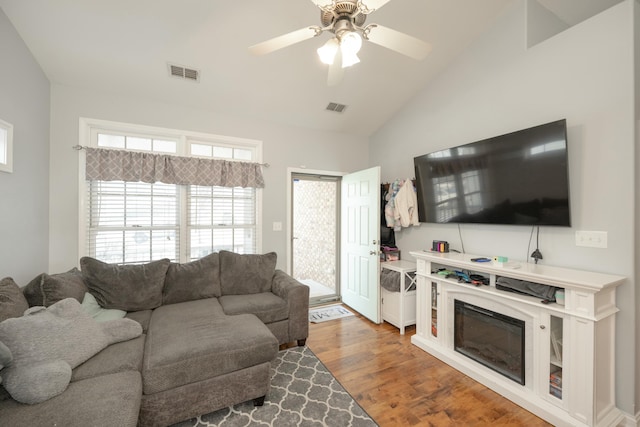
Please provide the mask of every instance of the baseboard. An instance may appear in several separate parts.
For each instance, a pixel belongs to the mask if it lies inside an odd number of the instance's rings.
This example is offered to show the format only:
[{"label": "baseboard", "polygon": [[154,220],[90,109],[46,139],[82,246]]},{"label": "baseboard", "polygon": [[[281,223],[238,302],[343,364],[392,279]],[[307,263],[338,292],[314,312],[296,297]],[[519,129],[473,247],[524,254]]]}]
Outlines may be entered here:
[{"label": "baseboard", "polygon": [[630,414],[623,412],[622,413],[624,417],[623,421],[617,426],[622,427],[640,427],[640,412],[636,413],[636,415],[634,416]]}]

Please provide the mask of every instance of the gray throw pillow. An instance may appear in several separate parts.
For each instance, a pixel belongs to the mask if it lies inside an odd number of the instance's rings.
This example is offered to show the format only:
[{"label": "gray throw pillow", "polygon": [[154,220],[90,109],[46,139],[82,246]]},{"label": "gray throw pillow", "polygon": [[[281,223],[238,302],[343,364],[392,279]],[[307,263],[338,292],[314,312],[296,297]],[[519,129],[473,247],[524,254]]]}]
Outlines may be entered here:
[{"label": "gray throw pillow", "polygon": [[212,297],[219,297],[221,293],[219,270],[219,257],[218,253],[212,253],[200,259],[187,263],[170,263],[166,275],[163,292],[163,304],[170,304]]},{"label": "gray throw pillow", "polygon": [[81,273],[76,267],[64,273],[50,275],[45,273],[40,274],[29,283],[23,290],[23,292],[30,306],[43,306],[47,307],[57,302],[66,298],[73,298],[82,303],[84,295],[88,290]]},{"label": "gray throw pillow", "polygon": [[253,254],[238,254],[226,251],[220,251],[220,276],[222,295],[237,295],[261,293],[270,291],[277,260],[277,254],[273,252],[261,255]]},{"label": "gray throw pillow", "polygon": [[140,265],[122,265],[105,263],[90,257],[82,257],[80,261],[81,269],[90,292],[95,298],[101,307],[129,311],[153,309],[162,304],[162,290],[167,270],[170,263],[170,259],[164,259]]},{"label": "gray throw pillow", "polygon": [[19,287],[11,277],[7,277],[0,280],[0,322],[10,318],[21,317],[29,307],[27,301],[24,296],[21,289]]}]

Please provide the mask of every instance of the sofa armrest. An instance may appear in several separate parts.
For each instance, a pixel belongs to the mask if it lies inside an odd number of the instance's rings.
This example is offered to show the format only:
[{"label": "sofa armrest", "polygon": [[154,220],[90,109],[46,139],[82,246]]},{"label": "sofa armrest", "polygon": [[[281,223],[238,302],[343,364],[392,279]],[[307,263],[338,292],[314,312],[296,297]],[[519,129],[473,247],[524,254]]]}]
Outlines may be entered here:
[{"label": "sofa armrest", "polygon": [[289,312],[289,337],[291,341],[297,340],[300,344],[304,344],[309,332],[309,320],[308,316],[309,310],[309,287],[296,280],[282,270],[276,270],[273,278],[272,287],[272,293],[287,301]]}]

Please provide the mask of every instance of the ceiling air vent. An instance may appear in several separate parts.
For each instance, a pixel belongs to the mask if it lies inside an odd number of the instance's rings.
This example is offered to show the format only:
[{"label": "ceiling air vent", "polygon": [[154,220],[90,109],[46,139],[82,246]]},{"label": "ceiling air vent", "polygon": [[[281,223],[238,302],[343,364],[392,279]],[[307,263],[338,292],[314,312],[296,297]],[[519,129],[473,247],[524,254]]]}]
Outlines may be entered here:
[{"label": "ceiling air vent", "polygon": [[326,110],[335,112],[340,113],[344,112],[344,111],[347,107],[346,105],[332,102],[331,102],[327,105]]},{"label": "ceiling air vent", "polygon": [[173,64],[168,64],[169,70],[171,76],[186,79],[186,80],[199,81],[200,74],[198,70],[187,68],[179,65]]}]

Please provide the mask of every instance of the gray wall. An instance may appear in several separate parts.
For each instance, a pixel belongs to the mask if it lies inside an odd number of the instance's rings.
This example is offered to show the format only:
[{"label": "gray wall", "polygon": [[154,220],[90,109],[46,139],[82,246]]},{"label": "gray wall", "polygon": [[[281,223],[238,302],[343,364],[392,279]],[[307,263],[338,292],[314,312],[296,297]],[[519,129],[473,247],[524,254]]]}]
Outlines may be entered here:
[{"label": "gray wall", "polygon": [[14,138],[13,173],[0,173],[0,277],[11,276],[22,286],[47,268],[49,244],[48,209],[49,187],[49,116],[50,102],[49,81],[2,10],[0,8],[0,50],[3,59],[0,68],[0,118],[14,125]]},{"label": "gray wall", "polygon": [[[77,265],[79,255],[78,244],[79,189],[78,152],[70,148],[77,143],[88,144],[79,140],[79,118],[82,117],[208,133],[263,141],[263,160],[271,166],[263,170],[266,185],[263,191],[263,252],[274,251],[278,253],[278,268],[286,269],[286,213],[287,168],[304,165],[308,168],[342,172],[349,172],[365,168],[368,164],[368,142],[366,138],[280,126],[231,116],[225,116],[208,111],[115,96],[57,85],[52,85],[51,149],[51,164],[57,166],[51,170],[50,233],[50,272],[62,271]],[[272,223],[277,221],[285,224],[285,230],[277,232],[273,231]]]},{"label": "gray wall", "polygon": [[[540,246],[544,264],[621,274],[629,278],[618,290],[617,303],[621,311],[617,316],[616,356],[617,404],[623,411],[635,415],[636,340],[635,229],[635,142],[633,30],[633,0],[621,4],[527,49],[526,1],[518,1],[493,27],[399,113],[372,137],[370,153],[372,164],[382,165],[383,181],[414,176],[412,157],[563,118],[567,118],[573,227],[569,228],[540,227]],[[503,255],[523,262],[533,250],[528,243],[532,227],[461,225],[466,252],[483,256]],[[423,224],[396,234],[397,242],[403,254],[429,248],[432,240],[448,240],[454,249],[462,249],[457,225]],[[575,230],[608,231],[608,249],[576,247]],[[389,142],[404,141],[401,147]]]},{"label": "gray wall", "polygon": [[[634,47],[635,65],[634,63],[635,85],[635,108],[636,130],[635,138],[636,142],[635,146],[640,148],[640,46],[640,4],[636,0],[634,3]],[[640,357],[636,356],[635,387],[635,405],[636,411],[640,411]],[[636,147],[635,155],[635,182],[637,186],[640,181],[640,151]],[[637,325],[640,324],[640,319],[637,317],[640,312],[640,292],[635,292],[635,321]],[[636,346],[636,355],[640,354],[640,326],[636,328],[636,338],[635,342]],[[634,235],[637,236],[640,229],[640,217],[636,215]],[[635,253],[640,255],[640,241],[636,236],[635,240]],[[636,213],[640,212],[640,197],[636,197],[635,204]],[[640,263],[636,263],[636,273],[635,277],[640,277]]]}]

